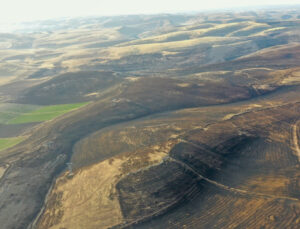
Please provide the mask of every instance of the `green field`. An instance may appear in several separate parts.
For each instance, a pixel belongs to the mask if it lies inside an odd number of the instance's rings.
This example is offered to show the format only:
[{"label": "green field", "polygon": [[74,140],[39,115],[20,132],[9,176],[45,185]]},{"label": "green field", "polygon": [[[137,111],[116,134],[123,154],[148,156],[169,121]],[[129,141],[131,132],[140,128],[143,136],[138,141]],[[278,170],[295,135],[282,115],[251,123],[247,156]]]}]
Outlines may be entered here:
[{"label": "green field", "polygon": [[0,104],[0,124],[7,124],[10,120],[14,119],[19,116],[25,113],[31,112],[41,107],[39,106],[33,105],[19,104],[7,103],[3,103],[5,104]]},{"label": "green field", "polygon": [[16,137],[14,138],[0,138],[0,151],[4,150],[13,146],[16,145],[24,140],[24,138],[22,137]]},{"label": "green field", "polygon": [[8,124],[19,124],[26,123],[41,122],[53,119],[54,118],[66,113],[74,109],[76,109],[82,106],[88,104],[86,103],[77,103],[75,104],[67,104],[57,105],[47,106],[41,107],[35,110],[23,113],[21,113],[15,117],[11,118],[7,123]]}]

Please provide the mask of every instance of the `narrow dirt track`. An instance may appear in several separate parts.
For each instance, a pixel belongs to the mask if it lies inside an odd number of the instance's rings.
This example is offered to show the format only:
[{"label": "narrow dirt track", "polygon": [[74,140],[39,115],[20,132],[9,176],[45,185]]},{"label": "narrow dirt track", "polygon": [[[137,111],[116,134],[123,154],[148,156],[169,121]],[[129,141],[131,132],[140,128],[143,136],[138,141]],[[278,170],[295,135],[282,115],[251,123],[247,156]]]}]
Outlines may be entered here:
[{"label": "narrow dirt track", "polygon": [[299,199],[291,197],[283,196],[281,196],[266,194],[254,192],[249,191],[235,188],[231,187],[225,185],[209,179],[205,177],[204,177],[184,162],[177,160],[173,158],[170,158],[170,160],[175,162],[181,165],[201,178],[209,183],[214,185],[225,190],[237,193],[254,197],[267,198],[271,199],[284,200],[296,201],[300,201]]},{"label": "narrow dirt track", "polygon": [[[165,161],[168,160],[179,164],[186,169],[192,172],[200,178],[206,181],[211,184],[216,186],[219,188],[232,192],[252,197],[260,198],[264,198],[278,200],[300,201],[300,199],[294,198],[293,197],[281,196],[266,194],[253,192],[245,190],[230,187],[225,185],[209,179],[203,176],[196,171],[191,167],[185,163],[169,156],[165,157]],[[158,216],[164,212],[169,208],[175,205],[179,200],[176,200],[159,210],[152,213],[148,215],[137,219],[129,220],[129,222],[113,227],[114,228],[120,228],[124,229],[142,222],[154,216]]]}]

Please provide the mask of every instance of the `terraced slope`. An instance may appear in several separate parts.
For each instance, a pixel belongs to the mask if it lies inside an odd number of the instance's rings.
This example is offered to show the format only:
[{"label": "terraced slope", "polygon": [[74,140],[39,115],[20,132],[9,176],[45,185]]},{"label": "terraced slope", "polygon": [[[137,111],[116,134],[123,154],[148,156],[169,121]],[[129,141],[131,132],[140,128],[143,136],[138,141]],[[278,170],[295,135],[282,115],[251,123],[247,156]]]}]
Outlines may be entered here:
[{"label": "terraced slope", "polygon": [[[212,227],[224,227],[249,225],[254,228],[265,225],[272,227],[288,224],[296,228],[299,209],[298,176],[298,164],[290,141],[292,137],[290,130],[294,119],[298,117],[299,103],[240,114],[225,121],[220,121],[205,127],[189,130],[196,122],[205,124],[205,118],[197,118],[200,113],[209,111],[194,110],[193,119],[181,115],[179,120],[176,113],[173,121],[169,116],[147,119],[122,125],[114,130],[108,129],[91,136],[78,145],[73,160],[74,164],[94,154],[104,155],[95,165],[76,170],[73,176],[69,177],[68,172],[64,173],[53,189],[47,202],[45,211],[39,222],[39,228],[80,227],[84,225],[89,228],[114,226],[119,227],[155,228],[168,227],[182,228],[185,224],[187,228]],[[95,191],[84,197],[78,199],[75,195],[68,195],[75,184],[83,184],[82,189],[79,193],[86,193],[96,176],[98,184],[94,186]],[[104,206],[118,210],[118,217],[103,221]],[[87,216],[83,213],[88,206],[95,208],[89,215],[99,219],[90,224],[83,220]],[[101,183],[103,178],[96,175],[105,171],[115,171],[105,186]],[[109,155],[110,159],[105,160],[107,149],[124,149],[114,153],[118,156]],[[254,210],[263,206],[271,206],[261,213]],[[78,221],[68,220],[74,215],[80,214]],[[141,144],[134,144],[133,139],[142,139]],[[285,209],[286,213],[280,216],[280,209]],[[60,214],[53,212],[59,205]],[[240,210],[241,206],[248,206],[244,212]],[[215,213],[205,214],[208,208]],[[173,129],[177,134],[166,134]],[[77,154],[89,153],[82,158]],[[94,170],[95,176],[87,175]],[[99,206],[94,198],[103,203]],[[160,138],[155,136],[164,136],[165,140]],[[58,192],[62,196],[57,200]],[[81,201],[84,205],[80,205],[77,201]],[[90,143],[97,141],[98,145]],[[283,121],[284,125],[277,125]],[[92,156],[91,161],[96,162]],[[182,111],[189,115],[188,111]]]},{"label": "terraced slope", "polygon": [[[221,169],[209,176],[203,172],[203,161],[208,159],[199,159],[199,152],[186,147],[179,151],[181,159],[174,159],[189,171],[193,172],[206,181],[205,186],[200,182],[200,191],[186,200],[186,204],[181,207],[177,207],[172,211],[154,219],[149,223],[143,221],[145,216],[139,214],[144,207],[136,202],[126,203],[136,210],[135,221],[127,223],[120,227],[146,228],[167,227],[180,228],[185,227],[189,228],[226,227],[245,227],[255,228],[259,227],[276,228],[287,226],[295,229],[299,223],[299,183],[297,177],[299,177],[299,165],[290,145],[290,128],[295,115],[298,119],[299,104],[289,108],[294,111],[280,115],[278,114],[283,107],[257,112],[253,112],[234,118],[232,122],[226,121],[222,123],[209,126],[207,130],[196,131],[187,139],[195,144],[203,144],[214,147],[212,149],[224,158],[220,167],[212,166]],[[138,178],[146,174],[140,172],[135,174],[135,180],[121,180],[120,186],[121,192],[130,193],[121,184],[125,184],[129,187],[133,185],[141,188],[132,199],[145,200],[153,198],[153,194],[158,191],[152,192],[142,185],[144,180]],[[236,138],[225,139],[227,135],[224,129],[228,124],[237,126],[226,132],[247,131],[249,136],[240,135]],[[263,112],[271,120],[260,126],[262,122],[256,120]],[[277,127],[276,123],[284,117],[284,126]],[[246,124],[241,131],[236,124],[242,122]],[[126,200],[123,193],[120,197],[121,203]],[[222,133],[216,135],[216,130],[222,129]],[[171,149],[170,156],[172,159],[174,154]],[[185,199],[185,195],[182,191],[182,198]],[[142,197],[136,197],[138,192]],[[160,174],[156,179],[161,180]],[[287,129],[285,134],[283,129]],[[214,177],[210,179],[206,177]],[[270,143],[263,143],[265,141]]]}]

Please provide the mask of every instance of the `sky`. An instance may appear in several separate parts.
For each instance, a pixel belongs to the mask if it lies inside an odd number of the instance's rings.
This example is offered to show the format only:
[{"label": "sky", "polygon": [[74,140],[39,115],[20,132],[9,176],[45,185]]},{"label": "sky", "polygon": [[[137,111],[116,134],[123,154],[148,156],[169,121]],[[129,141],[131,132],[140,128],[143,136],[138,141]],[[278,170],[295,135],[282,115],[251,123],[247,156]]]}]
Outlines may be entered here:
[{"label": "sky", "polygon": [[113,15],[136,14],[145,14],[168,13],[199,11],[217,9],[256,6],[263,5],[300,4],[300,0],[0,0],[1,5],[0,12],[0,24],[7,24],[15,22],[19,22],[39,20],[54,18],[68,17]]}]

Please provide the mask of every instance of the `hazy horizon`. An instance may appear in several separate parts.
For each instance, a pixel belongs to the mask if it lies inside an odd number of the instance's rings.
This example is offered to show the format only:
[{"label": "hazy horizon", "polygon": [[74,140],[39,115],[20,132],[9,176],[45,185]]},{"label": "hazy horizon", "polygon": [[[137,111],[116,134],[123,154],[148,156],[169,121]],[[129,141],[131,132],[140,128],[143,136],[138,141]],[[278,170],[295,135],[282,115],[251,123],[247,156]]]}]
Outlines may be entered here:
[{"label": "hazy horizon", "polygon": [[218,10],[234,8],[243,8],[262,7],[284,5],[296,5],[300,4],[298,0],[289,0],[285,1],[281,0],[268,0],[264,1],[254,0],[250,2],[249,1],[227,0],[213,0],[205,3],[195,0],[187,0],[183,2],[176,2],[168,0],[162,1],[157,0],[147,1],[129,0],[125,1],[117,0],[112,0],[108,2],[93,0],[78,1],[66,0],[62,1],[58,0],[47,0],[43,1],[37,0],[11,0],[11,1],[4,3],[4,6],[0,10],[0,24],[20,23],[21,22],[62,18],[93,16],[109,16],[143,14],[176,13],[180,13],[195,12],[209,10]]}]

